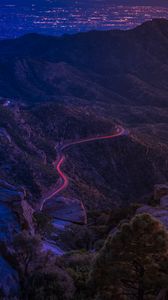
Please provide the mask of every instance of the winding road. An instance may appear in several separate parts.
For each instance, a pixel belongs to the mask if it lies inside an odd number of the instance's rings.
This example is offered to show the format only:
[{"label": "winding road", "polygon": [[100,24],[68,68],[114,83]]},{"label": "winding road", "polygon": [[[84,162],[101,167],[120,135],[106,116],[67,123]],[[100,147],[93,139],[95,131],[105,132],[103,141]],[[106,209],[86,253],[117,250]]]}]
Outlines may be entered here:
[{"label": "winding road", "polygon": [[45,203],[49,200],[62,192],[68,187],[69,183],[68,177],[67,176],[61,169],[62,166],[66,159],[64,154],[64,150],[74,145],[75,145],[92,142],[102,140],[110,139],[124,135],[128,134],[127,133],[127,129],[126,131],[122,126],[117,126],[116,128],[116,132],[113,134],[109,135],[92,137],[88,138],[81,139],[79,140],[66,143],[63,145],[58,145],[57,150],[57,154],[58,158],[57,159],[53,164],[60,177],[58,181],[57,186],[54,190],[53,192],[52,192],[47,196],[42,199],[40,207],[40,211],[42,211]]}]

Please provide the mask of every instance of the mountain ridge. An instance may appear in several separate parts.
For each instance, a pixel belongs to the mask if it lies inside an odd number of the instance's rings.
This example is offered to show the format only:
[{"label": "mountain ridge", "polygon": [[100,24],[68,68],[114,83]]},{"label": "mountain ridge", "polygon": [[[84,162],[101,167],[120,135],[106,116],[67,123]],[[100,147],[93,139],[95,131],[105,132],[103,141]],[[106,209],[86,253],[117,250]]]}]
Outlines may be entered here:
[{"label": "mountain ridge", "polygon": [[[119,149],[111,146],[104,147],[104,153],[99,153],[101,158],[114,151],[114,165],[110,164],[112,158],[108,157],[111,173],[117,173],[118,179],[117,183],[111,174],[109,177],[113,182],[113,193],[110,192],[110,182],[107,183],[107,195],[104,187],[105,194],[101,197],[107,200],[111,195],[115,195],[112,201],[116,203],[115,196],[122,190],[119,202],[123,204],[125,198],[132,199],[130,182],[136,182],[132,190],[137,189],[133,194],[141,197],[143,193],[150,192],[151,187],[159,181],[165,182],[168,177],[165,161],[168,152],[166,141],[167,137],[168,89],[167,79],[168,73],[168,40],[157,28],[165,28],[165,32],[168,32],[168,20],[154,20],[144,24],[134,30],[80,33],[72,36],[64,36],[60,38],[42,36],[33,34],[11,41],[0,42],[5,47],[0,47],[0,91],[2,98],[2,109],[0,123],[2,143],[8,143],[2,133],[6,132],[11,138],[11,144],[7,145],[7,151],[5,152],[2,144],[2,165],[4,169],[2,173],[6,180],[11,180],[10,173],[5,171],[7,160],[6,153],[9,153],[11,169],[15,175],[14,184],[18,181],[27,187],[32,196],[37,200],[46,189],[53,185],[57,176],[52,168],[51,163],[55,158],[56,153],[54,149],[56,143],[63,139],[75,139],[89,136],[93,134],[109,134],[116,124],[122,124],[125,128],[130,128],[131,136],[119,142]],[[136,160],[136,155],[140,155],[138,167],[145,160],[148,167],[143,166],[143,178],[148,171],[154,172],[140,196],[140,187],[144,182],[144,178],[139,185],[138,180],[142,170],[138,170],[136,175],[129,165],[127,176],[129,189],[124,188],[124,174],[117,159],[117,151],[121,154],[123,167],[131,157],[128,144],[135,151],[134,164]],[[78,166],[77,170],[78,176],[73,178],[73,182],[78,182],[86,192],[86,197],[90,199],[87,178],[81,176],[83,167],[80,163],[80,156],[82,152],[74,149],[72,155],[73,164]],[[93,165],[96,146],[89,151],[93,151],[92,161],[88,158],[89,147],[85,147],[86,155],[86,164],[94,173],[97,167]],[[23,170],[21,170],[18,160],[18,152],[22,158]],[[22,178],[22,173],[25,169],[29,170],[27,179]],[[100,197],[99,185],[93,189],[99,194],[98,201],[102,201]],[[147,30],[149,38],[144,38],[144,34]],[[6,99],[7,107],[3,107],[4,99]],[[71,166],[70,162],[67,172],[68,173]],[[78,157],[77,163],[75,159],[77,153]],[[118,191],[114,192],[115,185]],[[96,197],[95,191],[92,198]],[[102,172],[99,165],[99,172]]]},{"label": "mountain ridge", "polygon": [[[99,86],[103,89],[105,94],[111,93],[116,94],[111,97],[111,102],[115,101],[115,95],[123,99],[127,104],[140,105],[148,104],[155,106],[168,106],[167,100],[168,94],[168,86],[165,78],[168,74],[168,61],[167,57],[168,41],[168,20],[155,20],[146,23],[132,30],[126,31],[95,31],[73,35],[58,37],[52,37],[35,34],[27,35],[11,41],[0,41],[0,84],[1,96],[8,97],[19,98],[28,102],[47,101],[51,96],[58,98],[62,93],[60,85],[61,81],[68,85],[68,91],[63,89],[63,96],[77,97],[85,98],[84,88],[89,91],[91,100],[91,84]],[[80,72],[79,79],[72,90],[73,73],[72,68],[76,74]],[[61,74],[59,67],[61,63],[64,67],[65,74]],[[164,27],[164,34],[157,28]],[[44,91],[39,92],[39,87],[43,87]],[[107,97],[101,96],[103,103]],[[89,87],[86,87],[88,80],[90,81]],[[144,37],[144,32],[147,32],[147,38]],[[45,74],[40,70],[45,68]],[[86,84],[80,89],[85,80]],[[25,90],[29,90],[28,96]],[[60,76],[56,75],[60,72]]]}]

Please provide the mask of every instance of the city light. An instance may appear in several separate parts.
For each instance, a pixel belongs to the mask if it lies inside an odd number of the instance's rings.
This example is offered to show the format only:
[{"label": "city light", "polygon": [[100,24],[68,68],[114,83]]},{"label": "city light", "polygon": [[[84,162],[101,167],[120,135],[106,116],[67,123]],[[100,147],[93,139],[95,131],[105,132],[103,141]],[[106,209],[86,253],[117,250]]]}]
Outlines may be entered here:
[{"label": "city light", "polygon": [[96,1],[84,6],[76,2],[72,3],[71,5],[61,6],[55,5],[55,1],[50,1],[50,7],[45,3],[41,5],[33,4],[26,6],[19,6],[11,4],[0,4],[0,38],[8,38],[21,35],[30,32],[37,32],[46,34],[59,35],[66,33],[73,33],[81,31],[95,30],[120,29],[124,29],[124,30],[135,27],[145,21],[155,18],[167,18],[168,14],[168,7],[144,6],[136,6],[110,5],[108,1],[99,2],[95,5]]}]

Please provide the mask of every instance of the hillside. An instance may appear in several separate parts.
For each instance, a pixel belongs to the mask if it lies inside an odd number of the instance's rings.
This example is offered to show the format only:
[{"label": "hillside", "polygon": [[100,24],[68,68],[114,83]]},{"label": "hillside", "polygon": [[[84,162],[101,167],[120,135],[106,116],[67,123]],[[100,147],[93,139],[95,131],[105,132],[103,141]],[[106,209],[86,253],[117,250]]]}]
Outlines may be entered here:
[{"label": "hillside", "polygon": [[[80,195],[88,207],[94,202],[94,207],[110,205],[121,205],[126,201],[138,200],[151,190],[153,184],[168,181],[167,164],[168,90],[167,84],[168,68],[167,52],[168,48],[168,20],[154,20],[129,31],[115,31],[82,33],[70,36],[54,37],[30,34],[14,40],[0,41],[0,94],[2,98],[0,123],[2,144],[1,149],[1,176],[15,184],[22,184],[26,186],[32,198],[38,200],[46,190],[53,185],[57,177],[51,165],[56,155],[54,148],[59,139],[71,139],[111,132],[116,124],[121,123],[125,127],[130,129],[130,135],[115,142],[112,141],[75,147],[68,152],[69,158],[66,168],[72,183],[70,193]],[[9,105],[4,105],[4,98],[10,101]],[[86,172],[83,171],[83,164],[85,160]],[[75,175],[71,174],[74,167]],[[5,133],[9,138],[4,137]]]},{"label": "hillside", "polygon": [[11,97],[29,101],[50,100],[55,100],[62,97],[72,97],[83,98],[90,101],[99,101],[108,102],[116,104],[144,105],[150,105],[160,107],[167,106],[167,83],[166,79],[168,70],[167,65],[168,61],[167,57],[168,37],[168,21],[164,20],[156,20],[146,23],[133,30],[126,31],[114,31],[81,33],[73,36],[51,37],[43,36],[35,34],[30,34],[14,40],[0,41],[0,66],[1,70],[0,87],[2,96]]},{"label": "hillside", "polygon": [[[12,40],[0,41],[0,217],[1,229],[0,245],[1,275],[3,279],[0,288],[5,297],[19,297],[19,290],[23,293],[20,299],[34,299],[35,293],[40,300],[47,291],[53,288],[52,282],[56,279],[56,295],[60,288],[58,299],[71,299],[102,299],[98,294],[93,298],[88,287],[88,281],[96,252],[102,253],[101,248],[109,233],[117,235],[117,225],[124,220],[129,220],[138,212],[149,212],[167,226],[167,200],[160,197],[167,195],[168,169],[168,47],[168,20],[154,20],[129,31],[111,31],[101,32],[95,31],[59,37],[54,37],[31,34]],[[147,216],[134,218],[127,226],[131,227],[136,221],[142,233],[144,224],[152,230],[160,228],[161,224]],[[164,286],[160,286],[154,293],[154,299]],[[134,239],[139,246],[139,237],[145,234],[141,234]],[[145,229],[146,240],[150,231]],[[96,284],[94,293],[99,292]],[[31,259],[27,267],[27,257]],[[46,285],[46,290],[40,289]],[[24,260],[26,256],[26,269]],[[103,273],[106,268],[102,266]],[[10,285],[5,284],[10,280]]]}]

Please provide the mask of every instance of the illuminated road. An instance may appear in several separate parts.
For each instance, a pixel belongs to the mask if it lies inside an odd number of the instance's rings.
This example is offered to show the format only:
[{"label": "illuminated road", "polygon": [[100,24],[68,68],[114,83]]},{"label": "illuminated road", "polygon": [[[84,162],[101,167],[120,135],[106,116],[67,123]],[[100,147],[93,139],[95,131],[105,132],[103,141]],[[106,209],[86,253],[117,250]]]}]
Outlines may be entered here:
[{"label": "illuminated road", "polygon": [[58,156],[58,158],[53,164],[57,171],[60,177],[58,185],[53,192],[52,192],[47,196],[43,199],[40,207],[40,210],[43,210],[44,204],[53,197],[59,194],[65,190],[68,186],[69,185],[69,181],[67,175],[62,172],[61,168],[66,159],[64,153],[63,155],[63,151],[72,146],[75,145],[97,141],[110,139],[124,135],[128,134],[127,133],[127,132],[123,127],[119,126],[118,126],[115,133],[111,135],[99,136],[81,139],[79,140],[70,142],[63,145],[60,145],[57,150]]}]

